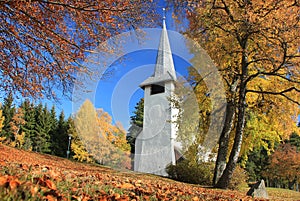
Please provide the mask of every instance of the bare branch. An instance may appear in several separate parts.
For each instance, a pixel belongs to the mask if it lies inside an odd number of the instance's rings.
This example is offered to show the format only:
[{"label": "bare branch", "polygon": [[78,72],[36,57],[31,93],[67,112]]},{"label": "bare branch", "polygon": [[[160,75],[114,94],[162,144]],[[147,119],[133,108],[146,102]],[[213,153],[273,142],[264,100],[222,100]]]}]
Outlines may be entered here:
[{"label": "bare branch", "polygon": [[299,93],[300,93],[300,89],[299,89],[295,87],[290,87],[290,88],[280,91],[276,92],[270,91],[266,91],[260,90],[262,91],[252,90],[247,90],[246,93],[253,93],[264,94],[275,95],[279,95],[284,97],[290,101],[298,105],[300,105],[300,102],[291,98],[285,94],[292,91],[295,91]]}]

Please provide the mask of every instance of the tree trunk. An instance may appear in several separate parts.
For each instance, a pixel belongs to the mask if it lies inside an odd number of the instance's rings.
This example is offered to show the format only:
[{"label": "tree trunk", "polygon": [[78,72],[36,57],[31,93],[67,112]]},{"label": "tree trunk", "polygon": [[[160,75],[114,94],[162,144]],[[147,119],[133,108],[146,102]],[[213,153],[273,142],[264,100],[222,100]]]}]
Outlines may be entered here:
[{"label": "tree trunk", "polygon": [[242,143],[243,132],[245,124],[245,108],[246,110],[245,98],[246,90],[242,88],[245,88],[245,86],[242,86],[241,90],[244,91],[240,94],[240,98],[238,110],[238,115],[236,131],[234,142],[230,155],[229,160],[224,171],[222,175],[216,184],[215,187],[224,189],[228,188],[230,180],[231,180],[233,173],[234,170],[236,166],[240,152],[241,147]]},{"label": "tree trunk", "polygon": [[227,103],[226,114],[224,125],[222,132],[220,136],[219,142],[219,146],[216,163],[214,171],[213,184],[214,185],[217,183],[223,172],[226,167],[226,161],[227,157],[229,140],[229,136],[233,126],[233,122],[235,114],[234,100],[231,100],[231,101]]},{"label": "tree trunk", "polygon": [[224,171],[222,175],[216,184],[215,187],[224,189],[228,188],[231,179],[235,168],[237,163],[241,148],[245,123],[246,100],[246,95],[248,68],[247,54],[245,50],[246,50],[247,42],[247,38],[243,39],[239,38],[240,43],[243,48],[243,54],[241,63],[242,71],[240,86],[239,90],[238,103],[238,117],[236,125],[236,131],[235,135],[234,142],[230,155],[229,160]]}]

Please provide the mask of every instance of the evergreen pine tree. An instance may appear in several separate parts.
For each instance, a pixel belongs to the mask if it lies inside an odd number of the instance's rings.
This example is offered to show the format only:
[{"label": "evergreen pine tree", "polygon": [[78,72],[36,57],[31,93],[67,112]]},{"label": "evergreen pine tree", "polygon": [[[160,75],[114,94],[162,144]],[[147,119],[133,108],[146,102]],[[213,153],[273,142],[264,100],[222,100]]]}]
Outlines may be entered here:
[{"label": "evergreen pine tree", "polygon": [[21,126],[21,132],[25,132],[25,141],[23,147],[26,150],[32,150],[33,148],[33,142],[35,139],[36,132],[35,129],[36,125],[35,112],[33,104],[28,100],[26,100],[21,104],[21,108],[23,109],[25,124]]},{"label": "evergreen pine tree", "polygon": [[35,146],[33,146],[33,150],[43,153],[50,153],[50,148],[49,150],[50,145],[50,141],[49,130],[50,132],[49,123],[50,115],[48,111],[46,105],[45,107],[40,103],[39,105],[35,107],[35,119],[36,123],[35,130],[35,137],[34,142]]},{"label": "evergreen pine tree", "polygon": [[11,131],[10,126],[9,122],[10,123],[15,113],[15,108],[13,105],[13,97],[11,92],[4,100],[4,102],[2,108],[2,116],[4,116],[4,119],[3,126],[2,130],[0,134],[0,137],[5,137],[7,142],[13,140],[13,134]]},{"label": "evergreen pine tree", "polygon": [[285,143],[287,143],[291,144],[291,145],[296,147],[299,152],[300,150],[300,136],[295,132],[293,132],[290,136],[289,140],[286,140]]},{"label": "evergreen pine tree", "polygon": [[263,179],[262,173],[266,170],[266,168],[269,163],[269,158],[267,150],[263,147],[262,146],[256,148],[248,154],[248,160],[247,160],[245,168],[249,176],[249,181],[254,182]]},{"label": "evergreen pine tree", "polygon": [[136,104],[134,112],[133,111],[134,115],[130,117],[131,119],[131,127],[129,128],[129,132],[127,136],[126,135],[126,139],[130,145],[131,149],[131,153],[134,154],[135,152],[135,141],[137,136],[142,130],[143,125],[144,107],[144,100],[142,97],[139,102]]},{"label": "evergreen pine tree", "polygon": [[67,153],[69,136],[68,135],[68,125],[66,121],[65,120],[65,116],[63,111],[62,111],[59,116],[57,127],[53,136],[53,154],[62,157],[66,157]]},{"label": "evergreen pine tree", "polygon": [[56,138],[56,134],[55,134],[57,130],[57,124],[56,109],[54,105],[51,108],[50,113],[50,117],[49,121],[50,129],[49,133],[51,145],[50,150],[51,148],[51,154],[54,155],[55,155],[56,144],[55,146],[56,143],[55,138]]},{"label": "evergreen pine tree", "polygon": [[35,120],[36,124],[34,130],[35,131],[33,137],[32,142],[33,140],[33,151],[39,152],[43,152],[40,150],[42,150],[41,146],[43,142],[42,136],[44,135],[43,130],[41,127],[42,121],[42,107],[43,107],[41,103],[40,104],[34,107],[35,115]]},{"label": "evergreen pine tree", "polygon": [[143,123],[144,111],[144,100],[142,97],[139,102],[136,104],[135,109],[133,113],[134,113],[134,115],[130,117],[131,121],[131,125],[133,125],[133,124],[139,127],[143,127]]}]

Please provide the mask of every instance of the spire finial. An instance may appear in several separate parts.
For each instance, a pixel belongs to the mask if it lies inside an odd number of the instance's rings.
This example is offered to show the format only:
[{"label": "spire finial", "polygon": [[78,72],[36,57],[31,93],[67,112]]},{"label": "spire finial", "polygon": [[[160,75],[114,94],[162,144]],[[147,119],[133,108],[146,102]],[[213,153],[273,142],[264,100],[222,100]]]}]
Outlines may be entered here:
[{"label": "spire finial", "polygon": [[163,12],[163,20],[167,19],[166,18],[166,11],[165,7],[162,8]]}]

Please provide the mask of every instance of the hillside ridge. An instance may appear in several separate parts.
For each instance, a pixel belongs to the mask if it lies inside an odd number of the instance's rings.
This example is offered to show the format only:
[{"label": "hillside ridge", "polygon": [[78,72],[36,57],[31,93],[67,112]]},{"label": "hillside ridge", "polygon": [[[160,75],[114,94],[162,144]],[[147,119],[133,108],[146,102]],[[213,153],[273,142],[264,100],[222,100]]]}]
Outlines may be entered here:
[{"label": "hillside ridge", "polygon": [[[6,199],[39,200],[86,200],[124,200],[195,200],[253,200],[253,198],[245,195],[243,192],[235,191],[206,188],[200,186],[178,182],[170,179],[148,174],[137,173],[130,171],[122,171],[103,166],[81,163],[50,155],[21,150],[0,144],[0,200]],[[258,201],[264,199],[254,199]]]}]

